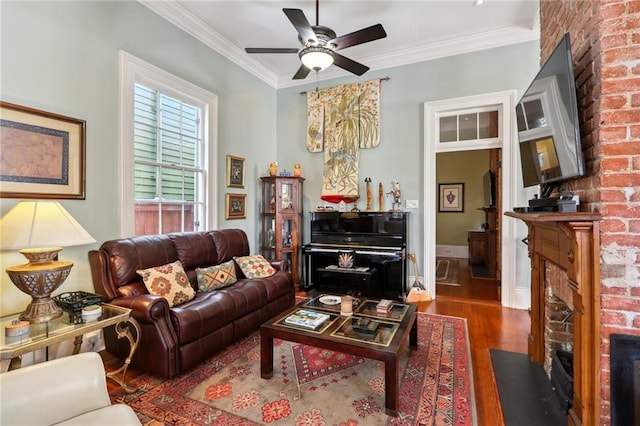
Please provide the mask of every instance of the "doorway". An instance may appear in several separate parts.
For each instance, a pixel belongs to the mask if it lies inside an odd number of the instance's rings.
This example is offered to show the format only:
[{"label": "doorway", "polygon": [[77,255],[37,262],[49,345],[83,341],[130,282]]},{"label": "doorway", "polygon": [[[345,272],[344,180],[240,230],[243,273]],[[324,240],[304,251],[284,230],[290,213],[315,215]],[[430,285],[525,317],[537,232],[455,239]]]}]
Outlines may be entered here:
[{"label": "doorway", "polygon": [[[436,153],[436,179],[438,183],[438,210],[436,214],[436,262],[435,273],[436,291],[437,295],[499,303],[500,297],[497,275],[500,269],[497,264],[499,249],[496,243],[496,234],[499,218],[495,213],[495,203],[499,196],[491,178],[497,174],[501,149],[483,149],[440,153]],[[442,195],[450,183],[461,183],[464,190],[463,197],[463,208],[450,211],[442,208]]]},{"label": "doorway", "polygon": [[[513,209],[516,194],[517,170],[514,166],[518,160],[517,150],[512,148],[517,145],[514,114],[516,102],[516,91],[508,91],[424,103],[425,124],[424,143],[424,202],[425,206],[424,223],[424,237],[423,268],[425,277],[436,277],[436,216],[438,205],[438,184],[436,176],[436,154],[444,152],[471,151],[498,148],[502,150],[501,176],[500,181],[502,200],[496,207],[496,214],[503,216],[504,211]],[[448,112],[487,106],[495,106],[499,112],[500,137],[489,140],[473,140],[457,142],[440,142],[438,115]],[[499,243],[502,269],[498,278],[501,283],[500,301],[504,307],[521,307],[523,297],[516,298],[516,234],[516,221],[503,218],[502,225],[497,236]],[[437,298],[435,279],[427,281],[427,290]],[[527,289],[519,289],[521,293]]]}]

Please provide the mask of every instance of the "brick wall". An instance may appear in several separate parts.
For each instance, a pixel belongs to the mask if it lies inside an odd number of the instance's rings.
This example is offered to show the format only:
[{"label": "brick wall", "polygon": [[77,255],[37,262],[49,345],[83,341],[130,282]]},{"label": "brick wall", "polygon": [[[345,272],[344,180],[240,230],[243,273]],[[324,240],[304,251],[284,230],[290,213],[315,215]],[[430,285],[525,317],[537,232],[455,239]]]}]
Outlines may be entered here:
[{"label": "brick wall", "polygon": [[564,32],[570,32],[577,89],[581,133],[587,173],[585,177],[570,182],[570,188],[581,197],[581,211],[597,211],[602,214],[600,263],[601,267],[601,373],[602,403],[600,410],[600,425],[610,425],[609,358],[609,334],[614,333],[640,335],[640,0],[606,0],[588,1],[566,0],[541,0],[541,63],[547,58]]}]

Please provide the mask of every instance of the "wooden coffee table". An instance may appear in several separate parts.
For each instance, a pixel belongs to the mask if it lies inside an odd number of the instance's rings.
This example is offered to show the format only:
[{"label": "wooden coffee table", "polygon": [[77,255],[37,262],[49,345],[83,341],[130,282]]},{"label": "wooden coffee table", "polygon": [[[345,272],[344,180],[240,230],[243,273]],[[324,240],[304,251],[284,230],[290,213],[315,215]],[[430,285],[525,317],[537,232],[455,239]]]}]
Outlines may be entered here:
[{"label": "wooden coffee table", "polygon": [[[260,329],[261,345],[261,378],[270,379],[273,374],[273,338],[294,342],[385,362],[385,412],[391,416],[397,416],[399,401],[398,357],[401,348],[409,335],[409,347],[413,349],[417,348],[417,336],[416,305],[395,302],[392,311],[388,314],[378,314],[375,309],[378,299],[362,299],[354,309],[353,316],[340,316],[340,303],[333,305],[325,305],[318,300],[325,295],[321,295],[303,301],[262,325]],[[327,314],[331,317],[323,325],[313,330],[287,324],[284,319],[300,309],[311,310]],[[378,323],[377,331],[373,335],[354,331],[353,324],[361,318],[367,318]]]}]

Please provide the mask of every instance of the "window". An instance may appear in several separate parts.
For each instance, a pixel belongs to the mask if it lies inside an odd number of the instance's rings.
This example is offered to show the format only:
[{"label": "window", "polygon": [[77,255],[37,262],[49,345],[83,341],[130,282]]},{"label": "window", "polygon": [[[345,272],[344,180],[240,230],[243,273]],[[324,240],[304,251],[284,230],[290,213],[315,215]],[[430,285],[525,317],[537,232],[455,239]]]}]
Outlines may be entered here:
[{"label": "window", "polygon": [[204,150],[202,142],[201,109],[182,101],[140,84],[135,84],[134,113],[134,169],[135,235],[143,235],[184,231],[193,231],[200,230],[203,222],[204,198],[200,194],[205,185],[205,171],[202,159]]},{"label": "window", "polygon": [[155,234],[210,229],[215,222],[216,203],[215,190],[215,135],[217,104],[216,96],[122,52],[121,57],[122,125],[120,157],[123,219],[121,230],[122,236]]},{"label": "window", "polygon": [[494,106],[470,111],[459,112],[461,111],[443,113],[439,118],[439,143],[452,142],[499,139],[499,110]]}]

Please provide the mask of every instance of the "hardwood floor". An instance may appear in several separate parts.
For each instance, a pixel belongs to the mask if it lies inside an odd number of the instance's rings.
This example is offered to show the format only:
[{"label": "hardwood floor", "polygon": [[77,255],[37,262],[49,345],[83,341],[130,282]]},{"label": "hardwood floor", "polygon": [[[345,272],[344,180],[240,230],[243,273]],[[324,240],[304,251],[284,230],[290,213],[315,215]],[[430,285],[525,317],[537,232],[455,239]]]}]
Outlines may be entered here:
[{"label": "hardwood floor", "polygon": [[530,319],[528,311],[507,308],[503,308],[495,302],[479,301],[443,296],[437,296],[436,300],[429,302],[420,302],[418,311],[466,318],[468,329],[474,379],[474,388],[478,418],[478,425],[503,425],[502,414],[489,351],[492,348],[515,352],[526,353],[528,333],[530,328]]},{"label": "hardwood floor", "polygon": [[461,284],[457,286],[442,284],[437,284],[435,293],[439,296],[448,296],[476,300],[493,301],[498,304],[500,300],[500,287],[496,284],[496,280],[491,278],[474,278],[471,273],[468,259],[464,258],[449,258],[439,257],[435,260],[452,260],[456,262],[458,266],[458,283]]},{"label": "hardwood floor", "polygon": [[[478,421],[477,425],[503,425],[502,414],[489,352],[491,348],[523,353],[527,353],[527,338],[530,326],[530,320],[528,311],[505,308],[501,307],[497,301],[491,301],[439,295],[436,300],[429,302],[419,302],[417,311],[466,318],[468,327],[474,382],[474,388]],[[129,368],[127,376],[128,382],[140,375],[140,371],[134,368]],[[108,368],[112,367],[114,359],[109,355],[103,352],[103,357]],[[109,390],[114,389],[116,385],[112,381],[108,381]],[[299,294],[304,297],[304,292]]]}]

